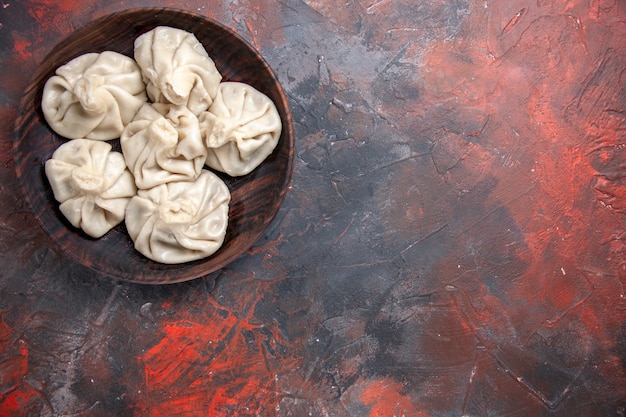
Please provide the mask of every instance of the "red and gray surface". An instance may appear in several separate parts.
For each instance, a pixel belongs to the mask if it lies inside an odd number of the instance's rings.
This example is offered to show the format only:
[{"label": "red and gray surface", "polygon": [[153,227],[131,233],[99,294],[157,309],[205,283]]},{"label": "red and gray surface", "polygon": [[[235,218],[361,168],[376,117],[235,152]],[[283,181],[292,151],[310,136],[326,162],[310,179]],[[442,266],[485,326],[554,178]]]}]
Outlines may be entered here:
[{"label": "red and gray surface", "polygon": [[[514,0],[342,1],[320,0],[158,1],[4,1],[0,10],[0,334],[0,416],[334,416],[341,417],[422,416],[625,416],[626,400],[626,2],[619,0]],[[294,175],[286,202],[266,234],[250,252],[218,273],[180,285],[146,286],[115,282],[67,260],[44,234],[21,197],[12,159],[12,130],[23,91],[38,64],[62,37],[93,19],[118,10],[148,5],[171,6],[212,17],[234,29],[262,53],[288,93],[297,135]]]}]

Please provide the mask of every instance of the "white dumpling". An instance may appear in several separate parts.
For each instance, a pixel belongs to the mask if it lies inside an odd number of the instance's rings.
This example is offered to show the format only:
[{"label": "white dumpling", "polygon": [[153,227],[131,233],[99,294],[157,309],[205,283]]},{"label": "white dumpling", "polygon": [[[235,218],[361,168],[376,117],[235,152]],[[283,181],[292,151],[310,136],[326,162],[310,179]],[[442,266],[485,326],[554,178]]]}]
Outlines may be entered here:
[{"label": "white dumpling", "polygon": [[140,67],[147,86],[148,97],[154,102],[161,102],[187,106],[197,116],[210,106],[217,91],[218,86],[222,78],[213,61],[194,34],[180,29],[164,26],[160,26],[136,38],[134,46],[134,57]]},{"label": "white dumpling", "polygon": [[51,186],[55,198],[60,204],[60,210],[73,226],[81,229],[91,237],[98,238],[123,221],[127,204],[136,193],[136,187],[132,176],[126,167],[124,159],[121,153],[114,151],[109,143],[85,139],[74,139],[62,144],[45,163],[45,172]]},{"label": "white dumpling", "polygon": [[161,263],[176,264],[205,258],[216,252],[223,244],[228,222],[228,207],[230,200],[230,193],[225,183],[213,173],[204,169],[202,173],[195,181],[179,181],[160,185],[149,190],[140,190],[128,205],[125,221],[128,232],[134,243],[136,250],[148,258]]},{"label": "white dumpling", "polygon": [[264,94],[247,84],[238,82],[222,82],[213,103],[207,111],[202,113],[199,118],[203,139],[208,151],[206,161],[206,165],[214,169],[232,176],[241,176],[249,173],[264,161],[274,150],[279,140],[282,128],[281,118],[272,100]]},{"label": "white dumpling", "polygon": [[145,87],[139,67],[132,58],[113,51],[107,51],[100,53],[90,53],[79,56],[57,69],[55,74],[47,80],[44,86],[41,105],[44,117],[51,128],[60,135],[69,139],[87,138],[97,140],[109,140],[118,138],[124,128],[133,118],[138,110],[147,100]]},{"label": "white dumpling", "polygon": [[140,109],[135,118],[123,131],[120,140],[121,147],[128,167],[134,176],[137,187],[141,189],[146,189],[172,181],[193,180],[199,176],[203,168],[207,151],[202,139],[197,117],[185,107],[159,103],[145,105]]}]

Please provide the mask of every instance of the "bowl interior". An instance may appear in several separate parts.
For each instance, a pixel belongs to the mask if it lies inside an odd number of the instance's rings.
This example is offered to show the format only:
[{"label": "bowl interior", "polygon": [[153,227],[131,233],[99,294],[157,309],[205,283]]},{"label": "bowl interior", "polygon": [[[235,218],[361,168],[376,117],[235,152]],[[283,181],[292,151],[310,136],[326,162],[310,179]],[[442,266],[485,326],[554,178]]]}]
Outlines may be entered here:
[{"label": "bowl interior", "polygon": [[[147,8],[123,11],[100,18],[75,31],[55,47],[42,62],[25,92],[14,130],[14,156],[17,176],[28,204],[45,231],[68,257],[114,279],[150,284],[174,283],[197,278],[218,270],[243,254],[262,236],[284,201],[292,171],[294,145],[293,123],[285,94],[274,73],[257,51],[233,31],[210,19],[181,11],[156,8]],[[225,181],[231,192],[228,229],[223,246],[210,257],[189,263],[168,265],[149,260],[135,250],[122,222],[100,239],[94,239],[69,224],[59,210],[44,172],[44,165],[58,146],[67,141],[54,133],[46,123],[41,110],[41,100],[43,85],[59,66],[84,53],[111,50],[133,57],[134,39],[157,26],[171,26],[194,33],[212,58],[225,81],[238,81],[250,84],[271,98],[275,103],[283,122],[282,134],[275,150],[257,169],[242,178],[216,173]],[[109,142],[119,151],[119,140]]]}]

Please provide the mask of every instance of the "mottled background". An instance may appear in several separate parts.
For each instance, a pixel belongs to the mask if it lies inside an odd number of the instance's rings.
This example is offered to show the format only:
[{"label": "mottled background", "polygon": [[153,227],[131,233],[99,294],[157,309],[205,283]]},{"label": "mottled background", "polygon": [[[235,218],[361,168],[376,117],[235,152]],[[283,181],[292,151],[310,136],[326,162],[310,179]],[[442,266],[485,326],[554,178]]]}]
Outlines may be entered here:
[{"label": "mottled background", "polygon": [[[626,229],[626,2],[619,0],[365,0],[111,1],[4,0],[0,9],[0,334],[0,415],[5,416],[407,416],[624,416],[626,412]],[[167,286],[145,286],[114,281],[68,261],[43,232],[25,204],[16,179],[12,155],[13,128],[21,95],[35,69],[54,45],[74,29],[110,12],[145,5],[181,8],[214,18],[235,30],[262,53],[287,91],[295,122],[297,152],[291,187],[285,204],[263,238],[244,256],[215,274],[185,283]]]}]

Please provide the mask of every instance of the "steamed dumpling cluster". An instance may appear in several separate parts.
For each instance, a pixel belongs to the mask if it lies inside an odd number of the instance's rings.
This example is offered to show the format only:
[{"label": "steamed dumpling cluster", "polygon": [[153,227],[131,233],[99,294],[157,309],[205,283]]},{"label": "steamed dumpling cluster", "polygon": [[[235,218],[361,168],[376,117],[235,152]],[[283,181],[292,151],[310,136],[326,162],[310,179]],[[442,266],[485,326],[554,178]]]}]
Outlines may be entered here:
[{"label": "steamed dumpling cluster", "polygon": [[[171,264],[202,259],[215,253],[223,243],[227,229],[230,193],[225,183],[207,167],[233,176],[247,175],[272,153],[278,142],[282,127],[280,116],[272,100],[246,83],[225,81],[202,45],[192,33],[169,27],[158,27],[135,39],[134,60],[112,51],[85,54],[60,67],[44,86],[42,108],[46,121],[55,132],[71,140],[60,146],[46,163],[45,171],[61,210],[71,223],[93,237],[101,237],[123,220],[137,251],[154,261]],[[120,139],[121,152],[115,152],[105,140]]]},{"label": "steamed dumpling cluster", "polygon": [[202,140],[197,117],[186,107],[163,103],[155,103],[141,108],[134,120],[129,124],[122,134],[120,142],[128,167],[134,176],[139,193],[131,199],[126,211],[126,227],[135,244],[135,249],[150,259],[164,263],[179,263],[203,258],[212,254],[222,245],[226,232],[230,194],[226,185],[219,177],[203,168],[207,152]]}]

